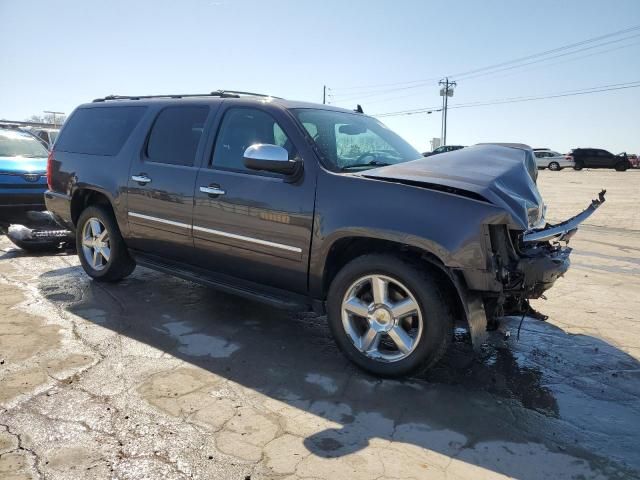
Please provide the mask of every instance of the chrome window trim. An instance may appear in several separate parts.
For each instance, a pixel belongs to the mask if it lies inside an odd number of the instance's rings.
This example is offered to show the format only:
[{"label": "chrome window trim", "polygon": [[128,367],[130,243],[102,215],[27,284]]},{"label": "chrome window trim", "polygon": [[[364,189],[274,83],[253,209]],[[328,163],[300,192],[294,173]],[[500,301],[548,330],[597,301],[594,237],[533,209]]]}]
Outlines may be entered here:
[{"label": "chrome window trim", "polygon": [[297,253],[303,253],[301,248],[278,243],[254,238],[222,231],[207,228],[194,225],[194,226],[182,223],[142,214],[130,211],[127,215],[134,217],[166,224],[202,232],[243,241],[257,244],[276,248]]}]

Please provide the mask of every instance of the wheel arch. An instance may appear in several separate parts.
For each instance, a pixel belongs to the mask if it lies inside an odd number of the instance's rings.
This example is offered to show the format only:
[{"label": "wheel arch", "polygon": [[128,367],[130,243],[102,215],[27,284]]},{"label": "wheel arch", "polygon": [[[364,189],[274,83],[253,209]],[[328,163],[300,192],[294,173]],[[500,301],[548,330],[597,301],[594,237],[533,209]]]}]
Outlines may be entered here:
[{"label": "wheel arch", "polygon": [[455,319],[464,323],[469,324],[468,320],[467,309],[464,304],[465,300],[466,285],[463,277],[445,265],[441,259],[433,253],[418,247],[390,240],[357,236],[351,236],[338,239],[331,245],[325,260],[322,281],[322,298],[325,299],[331,283],[340,270],[353,259],[366,254],[387,254],[399,256],[417,263],[434,275],[441,292]]},{"label": "wheel arch", "polygon": [[110,209],[115,215],[115,210],[110,198],[106,193],[96,189],[90,188],[79,188],[74,191],[71,200],[71,218],[74,226],[76,226],[79,218],[83,210],[92,205],[102,205]]}]

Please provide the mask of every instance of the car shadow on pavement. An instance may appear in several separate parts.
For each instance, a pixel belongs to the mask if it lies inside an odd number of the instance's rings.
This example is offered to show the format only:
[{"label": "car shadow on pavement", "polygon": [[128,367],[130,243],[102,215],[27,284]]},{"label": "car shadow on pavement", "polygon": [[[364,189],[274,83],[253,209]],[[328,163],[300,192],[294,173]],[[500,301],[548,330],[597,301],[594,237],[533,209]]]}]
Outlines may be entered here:
[{"label": "car shadow on pavement", "polygon": [[[568,334],[552,324],[526,319],[519,342],[494,333],[489,346],[477,355],[459,338],[443,361],[425,375],[407,380],[382,380],[360,372],[343,357],[333,343],[324,319],[311,314],[287,313],[142,268],[119,284],[103,284],[90,281],[79,267],[69,267],[42,274],[39,286],[42,295],[59,307],[99,326],[143,343],[312,416],[331,422],[334,427],[310,431],[304,438],[305,448],[321,458],[336,458],[358,452],[378,440],[406,443],[501,474],[523,479],[541,478],[544,461],[559,474],[563,466],[574,468],[577,462],[608,477],[615,474],[634,475],[640,470],[637,424],[640,389],[639,361],[594,336]],[[505,327],[516,330],[520,319],[505,319]],[[506,454],[515,454],[521,461],[503,461]]]}]

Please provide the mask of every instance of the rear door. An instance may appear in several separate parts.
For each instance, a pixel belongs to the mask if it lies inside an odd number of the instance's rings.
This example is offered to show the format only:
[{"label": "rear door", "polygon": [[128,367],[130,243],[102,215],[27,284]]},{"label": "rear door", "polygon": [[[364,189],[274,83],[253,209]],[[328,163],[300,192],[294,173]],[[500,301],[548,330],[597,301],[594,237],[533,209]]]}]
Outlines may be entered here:
[{"label": "rear door", "polygon": [[615,166],[616,160],[615,156],[611,153],[605,150],[598,150],[598,166],[602,168],[612,168]]},{"label": "rear door", "polygon": [[[245,281],[301,293],[307,292],[307,271],[312,230],[315,189],[315,171],[312,162],[305,163],[304,173],[295,180],[280,175],[250,170],[244,166],[243,155],[246,148],[257,143],[275,144],[288,149],[291,158],[301,155],[299,136],[291,119],[278,108],[260,107],[250,106],[233,106],[226,109],[221,119],[211,156],[200,171],[196,182],[193,235],[199,266]],[[217,194],[208,193],[212,188],[218,190]]]},{"label": "rear door", "polygon": [[186,261],[193,252],[192,220],[194,187],[198,169],[199,158],[202,154],[202,133],[211,111],[211,105],[190,103],[178,105],[166,106],[158,111],[146,138],[132,159],[127,187],[128,217],[130,236],[127,240],[130,247],[148,253],[159,255],[172,260]]}]

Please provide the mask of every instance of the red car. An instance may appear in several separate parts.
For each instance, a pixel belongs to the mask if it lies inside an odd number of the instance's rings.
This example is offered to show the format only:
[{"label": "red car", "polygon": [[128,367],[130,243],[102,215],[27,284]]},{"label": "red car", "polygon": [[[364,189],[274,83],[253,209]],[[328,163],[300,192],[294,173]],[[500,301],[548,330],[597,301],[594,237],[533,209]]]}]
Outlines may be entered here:
[{"label": "red car", "polygon": [[634,168],[640,168],[640,160],[636,154],[627,154],[627,157],[633,169]]}]

